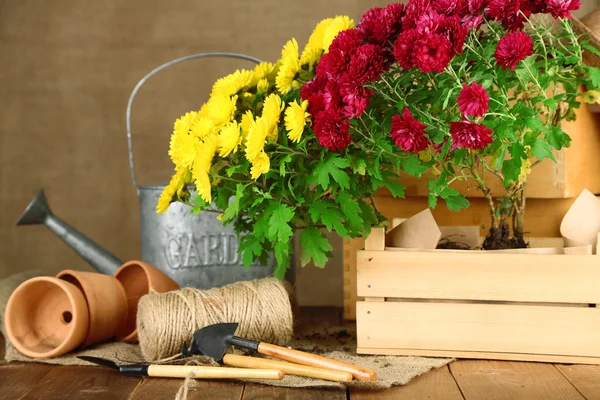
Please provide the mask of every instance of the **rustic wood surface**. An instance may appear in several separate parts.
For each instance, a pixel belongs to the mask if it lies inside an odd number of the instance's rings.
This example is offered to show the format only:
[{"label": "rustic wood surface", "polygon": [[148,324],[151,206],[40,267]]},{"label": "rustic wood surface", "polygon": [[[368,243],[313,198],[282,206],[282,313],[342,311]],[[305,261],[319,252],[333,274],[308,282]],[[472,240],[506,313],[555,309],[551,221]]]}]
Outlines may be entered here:
[{"label": "rustic wood surface", "polygon": [[[434,400],[523,399],[600,400],[600,365],[563,365],[559,364],[477,360],[458,360],[449,365],[422,375],[405,385],[381,391],[352,390],[297,389],[276,387],[256,384],[211,380],[194,380],[188,387],[188,400],[223,399],[245,400],[272,399],[393,400],[425,399]],[[183,381],[179,379],[127,377],[111,370],[98,367],[62,366],[34,363],[14,363],[0,364],[0,399],[21,400],[43,399],[54,400],[77,399],[126,399],[131,400],[154,399],[175,399]],[[4,348],[4,339],[0,335],[0,348]],[[329,312],[329,318],[337,318],[337,314]]]}]

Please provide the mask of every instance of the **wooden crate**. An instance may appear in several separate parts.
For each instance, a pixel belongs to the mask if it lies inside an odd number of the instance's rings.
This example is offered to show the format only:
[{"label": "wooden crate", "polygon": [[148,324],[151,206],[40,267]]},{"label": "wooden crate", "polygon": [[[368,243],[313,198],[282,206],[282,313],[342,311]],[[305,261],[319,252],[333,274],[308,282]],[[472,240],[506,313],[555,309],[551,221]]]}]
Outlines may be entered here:
[{"label": "wooden crate", "polygon": [[[532,199],[527,201],[524,224],[530,237],[560,237],[559,227],[563,217],[575,200],[575,198],[567,199]],[[365,240],[361,239],[355,239],[343,242],[343,273],[344,295],[344,320],[355,320],[356,316],[357,289],[356,282],[357,271],[356,266],[356,252],[364,247]],[[470,199],[471,205],[468,209],[458,212],[449,211],[442,201],[433,211],[433,215],[440,226],[448,226],[469,225],[486,226],[489,222],[489,213],[485,199],[476,198]],[[428,207],[427,198],[417,197],[412,197],[404,199],[397,199],[387,196],[376,196],[375,201],[377,207],[390,221],[395,218],[408,218]],[[480,234],[485,235],[483,227]]]},{"label": "wooden crate", "polygon": [[[583,104],[577,112],[577,120],[572,122],[562,121],[562,129],[571,136],[572,142],[569,148],[554,152],[556,163],[549,159],[544,160],[532,170],[527,182],[527,198],[548,199],[568,198],[576,196],[585,188],[596,194],[600,194],[600,175],[589,171],[600,171],[600,157],[597,156],[600,151],[600,114],[591,112],[587,104]],[[403,175],[400,182],[406,186],[405,192],[407,196],[427,196],[429,192],[427,186],[431,174],[420,178]],[[483,197],[482,193],[476,189],[472,181],[457,181],[451,186],[468,197]],[[495,195],[502,195],[503,191],[502,182],[491,174],[486,174],[486,183]],[[383,187],[378,193],[382,195],[389,195],[389,191]]]},{"label": "wooden crate", "polygon": [[420,251],[385,248],[385,233],[383,228],[376,228],[366,240],[365,249],[357,252],[357,291],[365,300],[357,302],[357,352],[363,354],[411,355],[554,362],[600,364],[600,309],[595,306],[600,303],[600,259],[595,255],[540,255],[438,250]]}]

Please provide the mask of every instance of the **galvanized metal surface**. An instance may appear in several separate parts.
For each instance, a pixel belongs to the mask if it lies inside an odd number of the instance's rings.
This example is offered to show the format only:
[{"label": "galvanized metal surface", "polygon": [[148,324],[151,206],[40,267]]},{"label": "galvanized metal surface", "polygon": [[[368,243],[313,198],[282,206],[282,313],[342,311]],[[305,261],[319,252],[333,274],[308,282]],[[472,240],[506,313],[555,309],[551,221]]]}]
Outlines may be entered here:
[{"label": "galvanized metal surface", "polygon": [[43,189],[40,190],[17,221],[15,225],[36,225],[43,224],[70,247],[93,267],[100,272],[109,275],[113,275],[122,264],[122,261],[92,241],[84,235],[53,214],[50,209]]},{"label": "galvanized metal surface", "polygon": [[[236,234],[231,226],[225,227],[217,218],[217,213],[202,212],[198,215],[192,214],[189,206],[179,203],[173,203],[165,214],[157,214],[155,210],[158,199],[164,187],[156,185],[142,185],[138,187],[140,197],[142,260],[159,268],[182,286],[189,286],[204,289],[221,286],[238,281],[255,279],[272,276],[276,263],[272,254],[267,266],[255,265],[245,269],[238,253],[239,244]],[[293,276],[291,272],[287,279],[293,281]]]}]

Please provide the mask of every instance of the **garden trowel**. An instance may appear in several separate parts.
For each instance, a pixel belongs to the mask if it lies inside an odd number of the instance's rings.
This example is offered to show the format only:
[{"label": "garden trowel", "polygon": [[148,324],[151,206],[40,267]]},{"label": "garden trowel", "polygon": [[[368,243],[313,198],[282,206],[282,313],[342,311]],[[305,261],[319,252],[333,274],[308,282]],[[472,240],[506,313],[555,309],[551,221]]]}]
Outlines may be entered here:
[{"label": "garden trowel", "polygon": [[254,369],[234,368],[207,366],[177,365],[142,364],[120,365],[111,360],[97,357],[87,356],[78,356],[79,359],[102,366],[118,370],[122,375],[176,378],[215,379],[264,379],[281,380],[285,375],[283,371],[279,369]]},{"label": "garden trowel", "polygon": [[226,363],[232,359],[230,354],[224,354],[230,345],[238,346],[247,349],[256,351],[261,354],[303,365],[313,367],[309,370],[324,369],[338,371],[351,374],[355,379],[365,381],[373,381],[377,379],[376,371],[325,357],[266,343],[233,336],[239,323],[221,323],[207,326],[195,332],[193,347],[202,354],[211,357],[220,363]]}]

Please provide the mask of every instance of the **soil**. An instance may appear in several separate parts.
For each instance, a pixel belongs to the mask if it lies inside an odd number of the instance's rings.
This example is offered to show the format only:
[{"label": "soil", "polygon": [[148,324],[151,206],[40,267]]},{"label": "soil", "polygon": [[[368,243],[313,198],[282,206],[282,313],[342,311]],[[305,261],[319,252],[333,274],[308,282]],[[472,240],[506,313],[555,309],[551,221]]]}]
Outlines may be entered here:
[{"label": "soil", "polygon": [[490,231],[484,241],[482,247],[485,250],[499,250],[508,249],[527,248],[528,244],[523,237],[523,232],[515,231],[511,237],[510,233],[510,229],[507,223],[502,223],[499,228],[490,228]]},{"label": "soil", "polygon": [[471,248],[467,244],[459,242],[449,240],[449,239],[442,238],[439,242],[436,248],[437,249],[447,249],[466,250],[470,250]]}]

